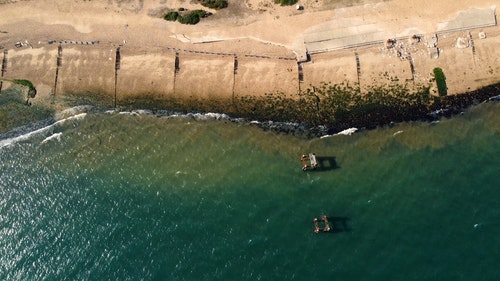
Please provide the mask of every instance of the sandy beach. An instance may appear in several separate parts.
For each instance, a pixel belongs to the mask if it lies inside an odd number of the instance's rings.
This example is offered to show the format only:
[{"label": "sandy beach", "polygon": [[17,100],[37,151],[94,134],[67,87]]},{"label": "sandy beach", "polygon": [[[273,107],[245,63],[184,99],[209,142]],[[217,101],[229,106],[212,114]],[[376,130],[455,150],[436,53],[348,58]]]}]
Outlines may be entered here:
[{"label": "sandy beach", "polygon": [[[496,23],[496,1],[489,0],[439,1],[369,1],[299,0],[300,10],[293,6],[279,6],[268,0],[229,1],[229,7],[221,10],[210,10],[193,1],[160,0],[156,1],[48,1],[16,1],[2,0],[0,6],[0,47],[3,52],[3,78],[20,78],[32,80],[39,91],[38,99],[69,93],[98,93],[121,99],[138,96],[162,99],[170,97],[197,96],[207,98],[227,98],[250,95],[259,96],[273,91],[295,96],[299,89],[325,82],[339,83],[346,81],[358,83],[362,86],[384,81],[387,75],[415,83],[428,83],[432,78],[432,68],[441,67],[446,75],[449,94],[458,94],[500,81],[500,30]],[[186,25],[160,18],[169,10],[181,9],[204,9],[214,14],[195,25]],[[387,39],[393,39],[395,43],[391,48],[387,47]],[[418,36],[418,41],[410,41],[413,35]]]}]

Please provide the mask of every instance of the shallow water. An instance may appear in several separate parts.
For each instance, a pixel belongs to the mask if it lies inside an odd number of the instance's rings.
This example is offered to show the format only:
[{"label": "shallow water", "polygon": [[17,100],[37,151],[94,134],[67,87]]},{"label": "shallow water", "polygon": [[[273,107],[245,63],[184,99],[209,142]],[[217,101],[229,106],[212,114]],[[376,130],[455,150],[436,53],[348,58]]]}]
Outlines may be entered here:
[{"label": "shallow water", "polygon": [[[22,137],[0,141],[0,255],[1,259],[0,278],[4,280],[64,279],[107,280],[300,280],[326,279],[359,280],[497,280],[500,255],[497,245],[500,228],[499,182],[500,166],[500,103],[486,103],[471,109],[461,116],[436,123],[409,123],[374,130],[310,140],[267,132],[248,124],[197,117],[156,117],[151,115],[107,113],[76,113],[46,128]],[[321,170],[301,172],[300,154],[315,152],[322,165]],[[334,229],[332,233],[314,234],[312,219],[322,215],[329,217]]]}]

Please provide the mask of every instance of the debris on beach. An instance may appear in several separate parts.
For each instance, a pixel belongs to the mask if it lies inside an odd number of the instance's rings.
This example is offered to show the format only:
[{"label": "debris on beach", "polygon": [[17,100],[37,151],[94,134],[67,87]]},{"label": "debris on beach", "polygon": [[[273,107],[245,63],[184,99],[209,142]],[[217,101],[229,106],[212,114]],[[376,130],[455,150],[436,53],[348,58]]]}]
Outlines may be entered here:
[{"label": "debris on beach", "polygon": [[458,39],[457,37],[456,48],[462,49],[467,48],[470,46],[469,41],[470,40],[464,37],[459,37]]}]

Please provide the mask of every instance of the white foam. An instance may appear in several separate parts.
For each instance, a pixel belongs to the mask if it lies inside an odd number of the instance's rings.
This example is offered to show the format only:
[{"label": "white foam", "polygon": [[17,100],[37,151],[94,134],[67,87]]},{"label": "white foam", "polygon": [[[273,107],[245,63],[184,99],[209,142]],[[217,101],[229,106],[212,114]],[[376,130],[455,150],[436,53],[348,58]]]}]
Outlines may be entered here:
[{"label": "white foam", "polygon": [[150,115],[154,113],[150,110],[141,110],[123,111],[118,111],[120,112],[109,110],[105,112],[111,114],[112,114],[116,113],[120,115],[140,116],[143,115]]},{"label": "white foam", "polygon": [[351,128],[344,130],[336,134],[332,135],[325,135],[320,137],[320,139],[326,138],[338,135],[344,135],[349,136],[355,133],[358,129],[356,128]]},{"label": "white foam", "polygon": [[213,119],[218,120],[224,120],[229,119],[231,118],[227,115],[222,113],[214,113],[208,112],[210,113],[198,113],[188,114],[188,116],[191,116],[197,120],[209,120]]},{"label": "white foam", "polygon": [[58,121],[50,125],[31,132],[15,137],[3,140],[0,141],[0,148],[13,144],[18,142],[27,140],[34,136],[43,134],[47,134],[47,132],[52,131],[55,126],[64,124],[66,121],[75,120],[83,120],[87,114],[85,113],[82,113],[75,115]]},{"label": "white foam", "polygon": [[149,115],[153,114],[153,111],[151,110],[139,109],[141,110],[135,110],[131,112],[141,115]]},{"label": "white foam", "polygon": [[58,141],[60,141],[62,133],[60,131],[59,133],[55,133],[50,136],[46,138],[41,142],[42,144],[54,139]]},{"label": "white foam", "polygon": [[357,131],[359,129],[355,128],[351,128],[344,130],[336,134],[337,135],[351,135]]},{"label": "white foam", "polygon": [[56,120],[61,120],[69,118],[73,116],[79,115],[80,113],[84,113],[89,111],[92,110],[93,107],[88,105],[83,105],[85,106],[77,106],[64,110],[59,113],[56,114],[55,117]]},{"label": "white foam", "polygon": [[53,128],[53,124],[42,128],[25,134],[20,136],[3,140],[0,141],[0,148],[22,141],[27,140],[33,136],[44,133],[45,132]]},{"label": "white foam", "polygon": [[66,122],[64,121],[75,120],[82,120],[86,117],[87,113],[82,113],[75,115],[62,120],[57,121],[55,124],[58,124]]}]

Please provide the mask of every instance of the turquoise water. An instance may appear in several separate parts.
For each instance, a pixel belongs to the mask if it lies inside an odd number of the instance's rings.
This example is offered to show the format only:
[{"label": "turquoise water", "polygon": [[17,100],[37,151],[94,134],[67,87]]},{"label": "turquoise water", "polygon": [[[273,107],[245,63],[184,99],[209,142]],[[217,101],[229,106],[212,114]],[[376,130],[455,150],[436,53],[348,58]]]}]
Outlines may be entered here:
[{"label": "turquoise water", "polygon": [[[409,123],[375,130],[311,140],[262,130],[252,125],[204,116],[157,117],[145,114],[89,113],[74,112],[63,117],[56,124],[18,138],[0,141],[0,280],[395,280],[499,280],[500,240],[500,159],[500,103],[487,103],[473,108],[460,116],[435,123]],[[300,155],[314,151],[323,168],[316,171],[301,172]],[[331,233],[314,234],[312,219],[323,215],[329,216],[335,230]]]}]

